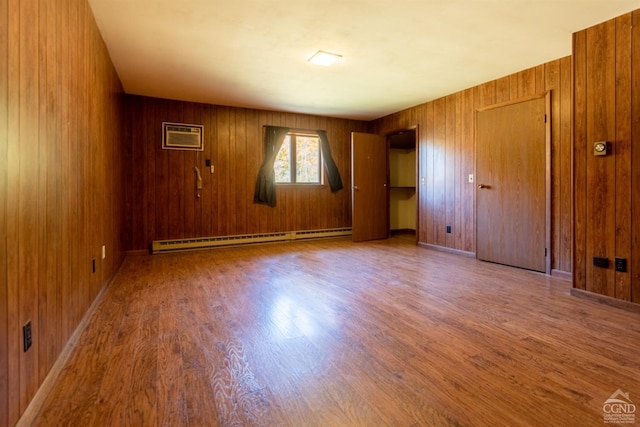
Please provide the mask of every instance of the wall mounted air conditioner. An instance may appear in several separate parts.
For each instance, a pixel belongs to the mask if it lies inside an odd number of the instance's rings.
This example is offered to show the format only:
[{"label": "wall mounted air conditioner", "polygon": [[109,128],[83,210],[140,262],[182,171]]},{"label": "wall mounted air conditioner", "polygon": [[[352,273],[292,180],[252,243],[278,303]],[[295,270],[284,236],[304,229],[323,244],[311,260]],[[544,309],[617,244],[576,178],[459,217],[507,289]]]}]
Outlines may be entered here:
[{"label": "wall mounted air conditioner", "polygon": [[186,150],[203,151],[203,125],[162,122],[163,130],[163,149]]}]

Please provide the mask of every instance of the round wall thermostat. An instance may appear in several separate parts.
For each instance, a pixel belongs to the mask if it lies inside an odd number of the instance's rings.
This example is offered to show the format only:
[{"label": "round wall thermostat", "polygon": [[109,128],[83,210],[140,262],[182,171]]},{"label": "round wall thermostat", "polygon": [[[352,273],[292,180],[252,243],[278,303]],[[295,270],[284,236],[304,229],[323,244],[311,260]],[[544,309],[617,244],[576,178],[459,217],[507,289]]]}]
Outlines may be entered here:
[{"label": "round wall thermostat", "polygon": [[607,142],[605,141],[594,142],[594,154],[597,155],[606,155],[607,153]]}]

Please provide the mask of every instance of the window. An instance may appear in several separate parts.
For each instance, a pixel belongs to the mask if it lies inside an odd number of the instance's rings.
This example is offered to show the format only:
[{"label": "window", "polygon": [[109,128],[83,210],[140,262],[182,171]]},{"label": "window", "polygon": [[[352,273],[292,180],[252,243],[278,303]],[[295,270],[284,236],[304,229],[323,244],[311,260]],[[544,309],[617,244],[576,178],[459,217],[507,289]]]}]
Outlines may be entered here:
[{"label": "window", "polygon": [[318,134],[307,134],[290,132],[286,137],[277,155],[274,165],[275,179],[277,184],[321,184],[322,179],[321,168],[321,146]]}]

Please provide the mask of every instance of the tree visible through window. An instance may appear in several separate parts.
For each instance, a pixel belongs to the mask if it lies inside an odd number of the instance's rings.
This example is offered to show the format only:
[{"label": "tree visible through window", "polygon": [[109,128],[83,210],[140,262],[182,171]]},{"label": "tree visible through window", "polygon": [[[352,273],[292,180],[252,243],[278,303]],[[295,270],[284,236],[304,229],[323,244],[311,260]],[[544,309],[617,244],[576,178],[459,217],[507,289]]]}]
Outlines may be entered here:
[{"label": "tree visible through window", "polygon": [[274,165],[275,178],[276,183],[285,184],[321,184],[321,156],[320,141],[318,136],[314,135],[295,133],[290,133],[285,139],[277,155]]}]

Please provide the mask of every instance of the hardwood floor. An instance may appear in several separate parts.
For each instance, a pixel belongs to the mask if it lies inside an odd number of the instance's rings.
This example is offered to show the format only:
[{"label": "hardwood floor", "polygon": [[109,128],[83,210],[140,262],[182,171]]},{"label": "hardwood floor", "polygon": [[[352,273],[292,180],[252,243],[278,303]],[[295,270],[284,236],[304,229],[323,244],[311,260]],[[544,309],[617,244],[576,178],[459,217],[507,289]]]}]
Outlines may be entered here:
[{"label": "hardwood floor", "polygon": [[630,399],[640,407],[640,315],[569,296],[570,282],[544,275],[483,262],[471,258],[414,246],[412,238],[396,237],[389,240],[355,244],[342,239],[253,246],[164,255],[130,255],[105,293],[68,361],[31,425],[38,426],[246,426],[259,425],[270,426],[503,426],[603,426],[603,403],[618,389],[630,393]]}]

